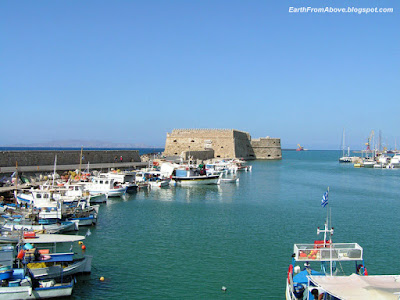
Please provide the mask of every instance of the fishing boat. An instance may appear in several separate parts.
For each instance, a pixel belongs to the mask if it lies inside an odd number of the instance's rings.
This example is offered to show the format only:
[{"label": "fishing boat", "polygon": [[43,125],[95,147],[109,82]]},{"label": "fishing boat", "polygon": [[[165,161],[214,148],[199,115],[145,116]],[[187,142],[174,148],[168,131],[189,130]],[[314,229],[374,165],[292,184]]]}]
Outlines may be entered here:
[{"label": "fishing boat", "polygon": [[239,183],[239,177],[238,177],[235,175],[231,177],[221,177],[220,179],[221,183]]},{"label": "fishing boat", "polygon": [[[377,299],[389,299],[398,300],[400,293],[400,275],[369,275],[364,263],[363,254],[363,249],[358,243],[333,243],[332,236],[334,231],[333,227],[329,228],[329,219],[327,215],[323,230],[317,229],[317,234],[323,233],[324,236],[322,240],[317,240],[309,244],[295,244],[292,257],[292,261],[288,269],[286,281],[286,300],[313,299],[327,299],[331,300],[350,299],[354,300]],[[328,202],[328,191],[324,194],[321,204],[324,208]],[[302,264],[305,264],[301,271]]]},{"label": "fishing boat", "polygon": [[92,177],[92,182],[88,183],[85,187],[89,192],[91,195],[94,194],[104,193],[108,195],[108,197],[117,197],[121,196],[126,193],[127,187],[122,185],[118,183],[112,178],[98,177],[94,177],[93,179]]},{"label": "fishing boat", "polygon": [[[320,278],[334,278],[338,276],[345,276],[346,271],[357,274],[356,276],[366,276],[368,273],[363,260],[363,249],[358,243],[333,243],[332,238],[334,229],[329,227],[328,216],[324,225],[324,229],[317,229],[317,235],[323,233],[323,240],[316,240],[312,243],[306,244],[295,244],[293,250],[292,261],[289,265],[287,274],[286,287],[286,300],[311,299],[347,299],[345,298],[339,298],[334,294],[330,295],[337,298],[322,298],[329,294],[329,290],[314,284]],[[321,205],[326,207],[328,199],[328,192],[325,192]],[[351,262],[353,267],[353,271],[347,266],[341,265],[347,262]],[[353,298],[356,299],[369,299],[367,298]]]},{"label": "fishing boat", "polygon": [[66,282],[58,282],[53,279],[47,280],[32,281],[29,276],[24,274],[24,269],[13,269],[13,273],[8,281],[4,281],[9,284],[6,286],[0,286],[0,299],[9,300],[41,299],[51,298],[66,297],[71,296],[73,290],[74,284],[73,278]]},{"label": "fishing boat", "polygon": [[204,185],[208,185],[219,184],[220,182],[220,175],[200,175],[200,171],[198,169],[192,168],[188,168],[184,169],[178,169],[174,171],[175,175],[172,176],[172,180],[176,182],[177,185],[184,186]]}]

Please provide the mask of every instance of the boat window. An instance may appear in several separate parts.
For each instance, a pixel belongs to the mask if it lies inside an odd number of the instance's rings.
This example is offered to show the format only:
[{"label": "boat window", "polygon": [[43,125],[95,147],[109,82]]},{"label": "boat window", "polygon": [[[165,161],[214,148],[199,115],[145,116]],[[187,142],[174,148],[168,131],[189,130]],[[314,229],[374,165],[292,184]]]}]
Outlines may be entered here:
[{"label": "boat window", "polygon": [[103,181],[101,180],[98,182],[101,184],[103,184]]},{"label": "boat window", "polygon": [[173,140],[173,142],[177,142],[177,140]]},{"label": "boat window", "polygon": [[42,198],[49,198],[49,195],[47,194],[42,195],[45,196]]},{"label": "boat window", "polygon": [[36,197],[37,198],[39,199],[43,197],[42,196],[41,194],[37,194]]},{"label": "boat window", "polygon": [[196,142],[193,140],[191,140],[191,142]]}]

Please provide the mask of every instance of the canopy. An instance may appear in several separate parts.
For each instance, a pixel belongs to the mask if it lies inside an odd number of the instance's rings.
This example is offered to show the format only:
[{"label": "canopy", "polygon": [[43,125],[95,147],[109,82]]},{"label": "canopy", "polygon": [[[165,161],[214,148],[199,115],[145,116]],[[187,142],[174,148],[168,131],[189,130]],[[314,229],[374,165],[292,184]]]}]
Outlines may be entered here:
[{"label": "canopy", "polygon": [[397,300],[399,299],[400,287],[400,275],[384,275],[362,276],[354,274],[348,276],[309,276],[310,280],[316,285],[324,290],[328,293],[340,299],[353,300],[357,299],[362,300],[376,300],[383,299],[391,300],[389,299]]},{"label": "canopy", "polygon": [[85,239],[85,236],[75,235],[54,234],[38,234],[37,233],[36,238],[25,238],[23,239],[24,243],[38,244],[41,243],[60,243],[73,242],[80,241]]}]

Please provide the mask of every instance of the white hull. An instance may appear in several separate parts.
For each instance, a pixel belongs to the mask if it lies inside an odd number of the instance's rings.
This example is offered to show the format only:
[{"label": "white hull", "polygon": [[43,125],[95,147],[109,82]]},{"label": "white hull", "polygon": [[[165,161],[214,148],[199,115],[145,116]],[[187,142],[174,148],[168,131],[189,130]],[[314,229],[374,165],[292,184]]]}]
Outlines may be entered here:
[{"label": "white hull", "polygon": [[59,225],[55,224],[47,225],[39,225],[19,224],[7,224],[3,225],[3,228],[10,230],[28,230],[41,231],[45,230],[50,233],[59,233],[73,231],[77,230],[75,224],[71,222],[71,224]]},{"label": "white hull", "polygon": [[90,195],[95,195],[100,193],[104,193],[108,195],[108,197],[118,197],[124,195],[126,191],[126,187],[124,188],[112,189],[104,191],[100,190],[89,190]]},{"label": "white hull", "polygon": [[[66,267],[62,269],[62,276],[77,275],[75,274],[90,273],[91,269],[92,256],[85,255],[84,259],[76,261],[72,263]],[[61,277],[60,266],[52,266],[54,267],[38,268],[33,268],[29,270],[35,278],[40,280]]]},{"label": "white hull", "polygon": [[68,284],[56,285],[52,287],[46,288],[36,288],[34,289],[30,286],[5,287],[0,287],[0,299],[9,300],[34,299],[40,299],[62,297],[67,297],[72,294],[73,286],[73,281]]},{"label": "white hull", "polygon": [[172,178],[176,181],[176,185],[185,186],[208,185],[219,184],[219,176],[195,176],[191,177],[184,177],[180,178],[178,177],[174,177]]},{"label": "white hull", "polygon": [[161,181],[155,181],[157,182],[149,181],[149,182],[152,188],[153,187],[165,187],[169,186],[169,181],[165,180]]},{"label": "white hull", "polygon": [[91,204],[96,203],[103,203],[107,202],[108,197],[107,194],[103,193],[98,193],[100,194],[90,194],[89,199],[89,201]]}]

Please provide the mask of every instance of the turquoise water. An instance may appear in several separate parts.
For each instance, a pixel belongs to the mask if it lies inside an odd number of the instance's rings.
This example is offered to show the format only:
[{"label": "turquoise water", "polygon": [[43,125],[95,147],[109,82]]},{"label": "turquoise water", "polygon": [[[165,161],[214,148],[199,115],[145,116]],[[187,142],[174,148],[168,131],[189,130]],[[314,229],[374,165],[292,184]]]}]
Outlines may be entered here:
[{"label": "turquoise water", "polygon": [[[94,255],[92,272],[90,276],[81,277],[74,291],[72,299],[284,299],[286,272],[291,259],[294,243],[312,243],[316,238],[316,227],[323,226],[327,211],[320,204],[323,193],[330,187],[329,202],[332,212],[332,224],[335,228],[334,242],[358,242],[364,249],[364,257],[369,274],[399,274],[399,204],[400,170],[356,169],[351,165],[338,164],[339,151],[284,151],[283,161],[253,161],[253,171],[240,173],[240,183],[206,187],[155,189],[150,192],[140,192],[127,199],[112,199],[100,208],[99,222],[85,242],[88,254]],[[228,287],[226,292],[221,291],[222,286]],[[103,275],[106,281],[98,280]],[[85,234],[86,228],[79,233]]]}]

